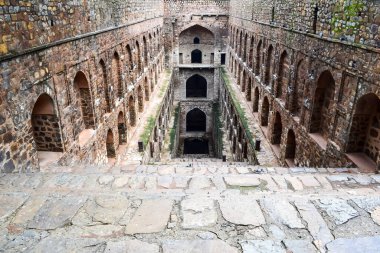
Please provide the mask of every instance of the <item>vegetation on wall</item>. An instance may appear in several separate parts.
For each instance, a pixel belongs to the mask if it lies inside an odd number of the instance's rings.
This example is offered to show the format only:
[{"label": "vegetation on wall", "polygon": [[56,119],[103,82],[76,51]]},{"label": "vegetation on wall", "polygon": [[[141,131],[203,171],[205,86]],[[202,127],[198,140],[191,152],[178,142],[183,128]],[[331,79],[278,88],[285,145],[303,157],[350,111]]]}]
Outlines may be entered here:
[{"label": "vegetation on wall", "polygon": [[174,121],[173,126],[170,130],[170,145],[169,147],[170,151],[173,151],[175,142],[176,134],[178,125],[179,109],[180,109],[179,105],[175,108],[174,113]]},{"label": "vegetation on wall", "polygon": [[365,0],[343,0],[337,2],[333,10],[333,16],[331,20],[331,24],[332,30],[335,35],[339,35],[343,33],[347,35],[354,35],[358,33],[360,28],[360,13],[364,10],[365,4]]},{"label": "vegetation on wall", "polygon": [[213,110],[215,129],[215,138],[216,138],[215,142],[216,146],[220,152],[219,151],[220,155],[221,155],[223,148],[223,138],[224,134],[223,129],[223,124],[221,120],[222,115],[221,114],[220,110],[220,106],[218,102],[217,102],[213,104]]},{"label": "vegetation on wall", "polygon": [[239,100],[236,97],[236,95],[234,91],[231,86],[231,82],[226,73],[225,69],[222,69],[222,75],[224,82],[229,94],[231,95],[232,101],[233,104],[238,115],[242,123],[245,132],[250,143],[253,148],[255,147],[254,138],[254,137],[249,127],[248,121],[245,110],[241,107]]}]

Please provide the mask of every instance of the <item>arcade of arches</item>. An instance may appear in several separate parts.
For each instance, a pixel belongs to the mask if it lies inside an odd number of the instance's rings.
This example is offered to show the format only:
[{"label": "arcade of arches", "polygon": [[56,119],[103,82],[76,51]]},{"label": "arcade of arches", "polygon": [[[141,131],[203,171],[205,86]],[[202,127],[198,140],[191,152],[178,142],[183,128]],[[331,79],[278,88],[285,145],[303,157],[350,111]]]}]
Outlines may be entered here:
[{"label": "arcade of arches", "polygon": [[[128,15],[112,15],[102,22],[89,14],[82,29],[72,31],[64,23],[84,23],[81,13],[99,13],[95,7],[72,6],[73,20],[56,24],[52,21],[34,32],[23,30],[0,42],[0,96],[0,167],[2,172],[38,171],[40,152],[53,152],[59,155],[58,164],[105,164],[111,160],[117,164],[128,157],[122,149],[136,145],[134,152],[142,154],[141,162],[160,162],[162,157],[209,157],[253,164],[265,164],[298,167],[358,167],[364,171],[377,171],[380,167],[380,81],[379,39],[377,35],[360,37],[379,25],[369,21],[360,25],[366,31],[337,35],[329,30],[332,23],[325,23],[333,14],[330,10],[320,11],[312,18],[302,17],[289,23],[288,14],[276,7],[262,15],[246,1],[207,1],[213,11],[204,16],[205,9],[194,8],[192,1],[174,1],[170,6],[179,5],[172,10],[166,1],[154,0],[155,5],[133,0],[133,9],[144,10],[145,20],[129,13],[128,8],[119,6]],[[195,14],[188,16],[183,6],[194,9]],[[154,108],[155,117],[148,117],[148,108]],[[315,13],[315,8],[302,12]],[[164,149],[166,142],[173,150]],[[163,152],[170,152],[170,156],[163,156]],[[250,14],[245,14],[244,8],[248,8]],[[161,81],[167,73],[168,80]],[[144,130],[149,132],[142,138]],[[3,31],[15,30],[9,27]],[[51,29],[46,34],[41,31]]]}]

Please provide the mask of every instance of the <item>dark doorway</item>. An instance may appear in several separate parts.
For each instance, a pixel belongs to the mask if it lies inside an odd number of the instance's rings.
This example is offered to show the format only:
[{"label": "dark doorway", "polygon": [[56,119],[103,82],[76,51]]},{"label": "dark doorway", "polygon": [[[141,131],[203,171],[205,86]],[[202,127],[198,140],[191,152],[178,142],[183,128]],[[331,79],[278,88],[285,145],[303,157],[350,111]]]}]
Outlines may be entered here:
[{"label": "dark doorway", "polygon": [[200,50],[196,49],[197,50],[193,50],[191,54],[191,63],[202,63],[202,52]]},{"label": "dark doorway", "polygon": [[209,144],[208,140],[202,139],[197,139],[189,138],[184,140],[184,155],[193,154],[203,154],[208,155],[209,153]]},{"label": "dark doorway", "polygon": [[226,63],[226,55],[227,54],[223,53],[221,55],[221,65],[225,65]]},{"label": "dark doorway", "polygon": [[205,78],[199,75],[194,75],[187,80],[186,85],[186,96],[187,98],[194,97],[201,97],[206,98],[207,96],[207,82]]},{"label": "dark doorway", "polygon": [[205,132],[206,130],[206,115],[204,112],[197,108],[195,108],[188,113],[186,117],[186,131],[189,132]]}]

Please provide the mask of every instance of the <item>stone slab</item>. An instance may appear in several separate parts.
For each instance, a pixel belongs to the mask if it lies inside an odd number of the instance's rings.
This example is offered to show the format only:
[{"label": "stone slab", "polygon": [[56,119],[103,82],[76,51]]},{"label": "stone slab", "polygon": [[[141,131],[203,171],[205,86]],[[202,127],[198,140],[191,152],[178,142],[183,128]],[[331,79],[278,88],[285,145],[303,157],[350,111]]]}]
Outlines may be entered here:
[{"label": "stone slab", "polygon": [[250,187],[257,187],[261,184],[260,180],[256,177],[242,176],[225,176],[224,179],[227,185],[231,186]]},{"label": "stone slab", "polygon": [[124,241],[115,241],[107,242],[107,246],[104,252],[105,253],[159,253],[160,251],[159,246],[156,244],[152,244],[137,240],[128,240]]},{"label": "stone slab", "polygon": [[220,240],[188,240],[190,241],[184,240],[176,240],[172,241],[164,241],[163,246],[162,244],[163,253],[239,253],[238,249],[235,248]]},{"label": "stone slab", "polygon": [[282,242],[267,240],[250,240],[248,241],[244,241],[240,243],[242,247],[244,253],[286,253],[286,252],[281,243]]},{"label": "stone slab", "polygon": [[37,212],[43,205],[47,199],[47,197],[43,196],[38,196],[29,199],[16,214],[15,217],[12,222],[15,224],[23,224],[28,222],[33,219]]},{"label": "stone slab", "polygon": [[62,253],[75,252],[86,253],[101,252],[104,247],[106,243],[104,241],[96,239],[88,238],[81,239],[75,238],[48,237],[41,241],[34,247],[32,251],[27,252],[52,252],[54,248],[54,253]]},{"label": "stone slab", "polygon": [[312,176],[300,176],[298,177],[301,182],[302,182],[305,187],[316,188],[316,187],[320,187],[320,185],[318,181]]},{"label": "stone slab", "polygon": [[0,194],[0,222],[3,223],[10,216],[21,206],[23,205],[28,198],[28,194],[18,193],[11,193],[7,194]]},{"label": "stone slab", "polygon": [[359,197],[351,199],[355,202],[356,206],[357,205],[361,208],[370,213],[378,207],[380,207],[380,196],[372,196],[370,197]]},{"label": "stone slab", "polygon": [[217,214],[215,205],[214,200],[208,198],[202,197],[195,197],[186,199],[181,202],[181,208],[183,220],[182,223],[182,227],[188,229],[206,227],[211,226],[216,224],[217,220]]},{"label": "stone slab", "polygon": [[312,243],[306,240],[285,240],[283,241],[287,250],[293,253],[316,253],[317,251],[315,247],[314,247]]},{"label": "stone slab", "polygon": [[355,217],[359,216],[359,213],[351,206],[344,200],[336,198],[323,198],[325,199],[320,199],[315,203],[323,210],[324,210],[336,225],[340,225],[345,223],[349,220]]},{"label": "stone slab", "polygon": [[282,199],[274,198],[265,198],[260,201],[262,207],[273,219],[279,223],[284,225],[290,228],[305,228],[305,227],[302,223],[301,219],[298,217],[298,213],[296,209],[288,202],[288,200],[281,198]]},{"label": "stone slab", "polygon": [[196,177],[192,178],[189,185],[189,189],[208,189],[213,186],[209,178],[205,177]]},{"label": "stone slab", "polygon": [[126,228],[126,234],[140,234],[155,233],[163,231],[166,227],[169,220],[170,215],[173,205],[173,201],[166,199],[157,199],[153,200],[144,200],[129,223]]},{"label": "stone slab", "polygon": [[295,201],[294,203],[302,217],[307,223],[307,228],[314,239],[314,240],[323,242],[320,244],[323,246],[328,243],[332,241],[334,238],[329,229],[323,218],[318,211],[314,205],[304,199]]},{"label": "stone slab", "polygon": [[262,212],[256,200],[249,197],[243,196],[237,196],[233,197],[229,197],[225,199],[219,201],[221,211],[224,218],[228,221],[236,224],[243,225],[247,225],[260,226],[266,223]]},{"label": "stone slab", "polygon": [[64,226],[70,223],[72,219],[79,209],[83,206],[87,199],[87,197],[79,197],[69,196],[66,197],[49,198],[39,210],[33,219],[28,224],[28,228],[32,228],[42,230],[53,230]]},{"label": "stone slab", "polygon": [[330,243],[326,245],[328,252],[335,253],[375,253],[380,252],[380,236],[374,236],[376,237],[372,237],[350,238],[341,238],[337,239]]}]

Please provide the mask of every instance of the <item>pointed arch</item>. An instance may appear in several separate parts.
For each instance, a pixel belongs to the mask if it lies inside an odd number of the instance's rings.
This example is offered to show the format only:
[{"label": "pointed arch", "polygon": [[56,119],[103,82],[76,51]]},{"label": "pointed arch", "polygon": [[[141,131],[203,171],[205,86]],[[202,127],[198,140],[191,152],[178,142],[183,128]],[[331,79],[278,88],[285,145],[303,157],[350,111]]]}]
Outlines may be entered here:
[{"label": "pointed arch", "polygon": [[95,127],[95,124],[93,108],[90,88],[88,83],[87,78],[83,72],[79,71],[76,75],[74,79],[74,88],[75,88],[78,95],[78,97],[81,109],[83,124],[86,129],[90,129]]},{"label": "pointed arch", "polygon": [[63,152],[63,148],[60,128],[59,121],[55,111],[53,100],[48,94],[44,93],[39,96],[34,105],[32,112],[31,118],[33,137],[37,152],[38,151]]}]

